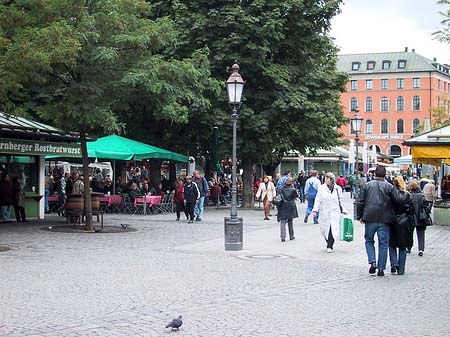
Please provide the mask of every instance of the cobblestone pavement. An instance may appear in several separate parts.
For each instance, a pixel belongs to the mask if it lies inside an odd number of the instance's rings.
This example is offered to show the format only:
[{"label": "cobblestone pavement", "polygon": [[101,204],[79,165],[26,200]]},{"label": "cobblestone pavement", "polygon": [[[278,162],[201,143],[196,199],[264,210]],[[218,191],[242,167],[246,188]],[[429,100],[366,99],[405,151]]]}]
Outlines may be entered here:
[{"label": "cobblestone pavement", "polygon": [[[296,240],[280,243],[278,224],[275,219],[263,221],[263,210],[238,210],[244,221],[244,250],[237,252],[224,252],[223,219],[230,210],[209,208],[205,210],[204,221],[189,224],[185,221],[175,222],[173,214],[137,216],[107,214],[104,221],[109,225],[129,224],[138,231],[119,233],[64,233],[41,230],[44,226],[63,224],[61,218],[51,217],[44,222],[28,225],[0,225],[0,245],[13,248],[0,254],[0,336],[81,336],[218,336],[450,336],[450,227],[431,226],[426,232],[426,251],[423,257],[417,256],[417,248],[408,256],[406,274],[401,276],[387,274],[384,278],[369,275],[363,240],[363,226],[355,223],[355,240],[351,243],[337,242],[334,254],[327,254],[317,225],[303,222],[305,204],[298,204],[300,218],[295,220]],[[181,313],[185,322],[178,333],[164,329],[165,324]],[[347,206],[351,210],[351,199],[346,195]]]}]

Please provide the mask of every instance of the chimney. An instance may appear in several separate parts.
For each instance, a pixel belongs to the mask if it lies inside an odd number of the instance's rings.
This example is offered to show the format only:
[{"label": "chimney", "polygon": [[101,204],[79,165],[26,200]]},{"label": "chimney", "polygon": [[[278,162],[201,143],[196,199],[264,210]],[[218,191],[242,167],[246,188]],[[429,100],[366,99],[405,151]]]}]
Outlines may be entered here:
[{"label": "chimney", "polygon": [[405,52],[408,52],[408,47],[405,47]]},{"label": "chimney", "polygon": [[435,58],[434,56],[433,61],[436,62],[437,60],[436,56]]}]

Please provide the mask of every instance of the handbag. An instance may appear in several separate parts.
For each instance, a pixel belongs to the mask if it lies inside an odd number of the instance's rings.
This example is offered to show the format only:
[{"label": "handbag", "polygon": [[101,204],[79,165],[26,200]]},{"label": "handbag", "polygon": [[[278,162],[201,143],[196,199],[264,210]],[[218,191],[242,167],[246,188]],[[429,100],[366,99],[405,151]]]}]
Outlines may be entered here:
[{"label": "handbag", "polygon": [[428,210],[425,205],[420,208],[419,215],[419,224],[423,226],[427,226],[431,225],[431,218]]},{"label": "handbag", "polygon": [[273,204],[278,207],[282,204],[283,200],[281,193],[279,194],[277,194],[272,201]]}]

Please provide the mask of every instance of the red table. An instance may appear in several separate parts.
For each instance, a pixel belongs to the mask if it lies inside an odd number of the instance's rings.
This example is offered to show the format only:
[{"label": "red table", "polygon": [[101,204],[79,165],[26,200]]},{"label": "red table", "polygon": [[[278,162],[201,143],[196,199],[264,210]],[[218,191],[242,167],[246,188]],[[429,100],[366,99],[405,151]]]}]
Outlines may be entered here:
[{"label": "red table", "polygon": [[135,200],[134,204],[135,208],[138,204],[142,204],[146,203],[149,208],[153,206],[153,205],[160,204],[161,202],[162,197],[160,196],[145,196],[143,197],[136,197]]},{"label": "red table", "polygon": [[106,203],[108,207],[111,207],[113,205],[121,205],[122,203],[122,196],[120,195],[110,195],[108,196],[103,196],[99,197],[100,202],[105,203]]}]

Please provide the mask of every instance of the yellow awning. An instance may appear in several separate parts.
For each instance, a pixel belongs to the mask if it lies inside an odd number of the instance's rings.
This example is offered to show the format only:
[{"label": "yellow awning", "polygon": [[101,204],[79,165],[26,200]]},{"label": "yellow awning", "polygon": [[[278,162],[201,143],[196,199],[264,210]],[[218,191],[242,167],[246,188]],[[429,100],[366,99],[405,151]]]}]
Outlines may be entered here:
[{"label": "yellow awning", "polygon": [[450,164],[450,146],[446,145],[411,145],[412,155],[412,161],[415,163],[426,164],[430,164],[436,166],[440,166],[443,159],[446,163]]}]

